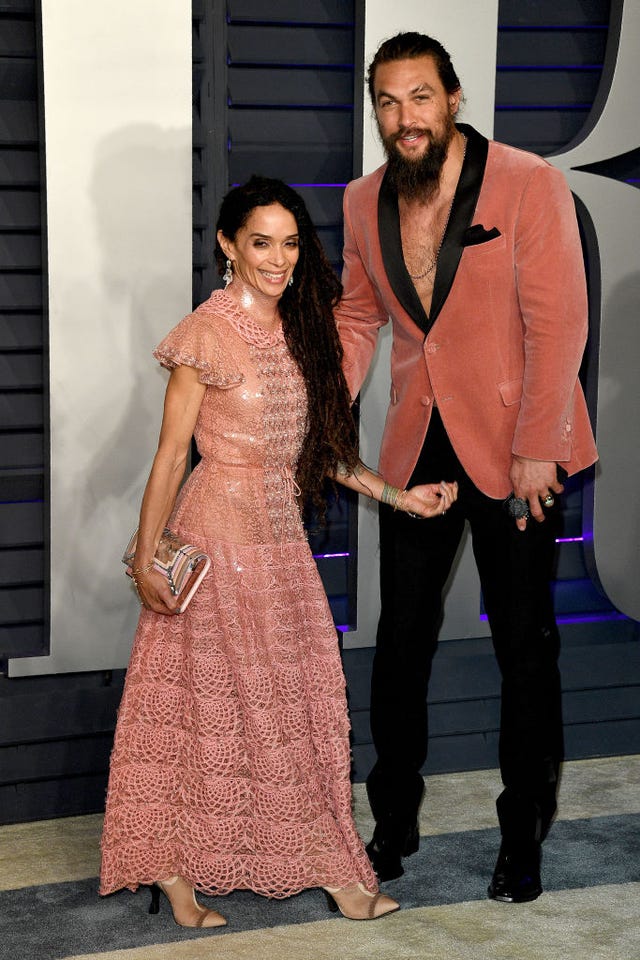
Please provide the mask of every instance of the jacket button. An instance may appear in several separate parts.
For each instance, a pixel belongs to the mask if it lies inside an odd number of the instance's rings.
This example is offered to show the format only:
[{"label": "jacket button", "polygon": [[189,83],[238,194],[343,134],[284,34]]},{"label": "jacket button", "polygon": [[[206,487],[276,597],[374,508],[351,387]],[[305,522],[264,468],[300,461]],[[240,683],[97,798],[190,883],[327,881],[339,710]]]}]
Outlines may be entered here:
[{"label": "jacket button", "polygon": [[430,405],[431,403],[431,398],[427,396],[423,396],[421,397],[420,398],[420,404],[426,407]]},{"label": "jacket button", "polygon": [[433,354],[439,349],[439,345],[437,344],[431,343],[427,345],[427,353],[432,354]]}]

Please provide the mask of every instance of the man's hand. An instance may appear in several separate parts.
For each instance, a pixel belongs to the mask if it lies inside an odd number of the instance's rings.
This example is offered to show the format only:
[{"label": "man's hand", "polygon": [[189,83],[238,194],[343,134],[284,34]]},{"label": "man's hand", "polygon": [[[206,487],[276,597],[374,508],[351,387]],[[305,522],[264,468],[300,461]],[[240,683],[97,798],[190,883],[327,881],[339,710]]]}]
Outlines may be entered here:
[{"label": "man's hand", "polygon": [[[536,521],[541,522],[545,520],[542,504],[546,498],[552,497],[563,492],[564,488],[557,478],[557,465],[555,461],[546,461],[530,459],[514,455],[510,472],[510,478],[515,495],[528,501],[530,514]],[[524,517],[515,521],[518,529],[525,531],[527,522]]]}]

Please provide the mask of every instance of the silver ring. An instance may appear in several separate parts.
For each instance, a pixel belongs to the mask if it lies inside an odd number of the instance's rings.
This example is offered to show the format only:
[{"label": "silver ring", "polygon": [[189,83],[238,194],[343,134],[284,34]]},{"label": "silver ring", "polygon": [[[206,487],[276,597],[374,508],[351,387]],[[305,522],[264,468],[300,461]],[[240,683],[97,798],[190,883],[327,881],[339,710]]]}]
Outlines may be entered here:
[{"label": "silver ring", "polygon": [[543,505],[549,507],[553,506],[555,502],[553,495],[549,493],[549,494],[544,497],[542,501]]}]

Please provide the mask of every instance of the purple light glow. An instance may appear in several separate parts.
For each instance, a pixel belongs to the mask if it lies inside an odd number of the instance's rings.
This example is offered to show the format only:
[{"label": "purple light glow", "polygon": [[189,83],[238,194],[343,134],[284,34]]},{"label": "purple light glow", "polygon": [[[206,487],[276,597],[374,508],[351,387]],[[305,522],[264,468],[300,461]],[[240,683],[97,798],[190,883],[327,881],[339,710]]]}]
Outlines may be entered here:
[{"label": "purple light glow", "polygon": [[583,103],[567,104],[557,104],[552,103],[548,104],[534,104],[524,105],[520,104],[516,106],[512,104],[498,104],[494,107],[496,111],[509,111],[517,110],[525,112],[548,111],[556,111],[560,110],[570,112],[588,111],[592,105],[583,101]]},{"label": "purple light glow", "polygon": [[597,613],[576,614],[556,617],[557,623],[564,624],[598,622],[623,621],[629,619],[624,615],[614,611]]},{"label": "purple light glow", "polygon": [[[290,183],[289,186],[295,189],[308,188],[339,188],[343,189],[348,185],[345,183]],[[238,182],[230,185],[234,188],[242,185]],[[231,148],[230,141],[229,143],[229,149]]]},{"label": "purple light glow", "polygon": [[[350,556],[349,552],[345,552],[341,553],[335,553],[317,554],[313,555],[315,559],[342,558]],[[581,536],[576,537],[556,538],[555,543],[563,543],[584,542],[585,537]]]},{"label": "purple light glow", "polygon": [[[557,624],[570,624],[599,622],[622,621],[629,619],[624,615],[614,611],[608,611],[610,612],[563,615],[559,615],[555,618]],[[483,613],[479,615],[480,620],[486,622],[489,618]]]},{"label": "purple light glow", "polygon": [[497,71],[502,73],[531,71],[544,72],[563,70],[564,71],[602,71],[602,64],[559,64],[537,65],[524,65],[506,65],[497,67]]}]

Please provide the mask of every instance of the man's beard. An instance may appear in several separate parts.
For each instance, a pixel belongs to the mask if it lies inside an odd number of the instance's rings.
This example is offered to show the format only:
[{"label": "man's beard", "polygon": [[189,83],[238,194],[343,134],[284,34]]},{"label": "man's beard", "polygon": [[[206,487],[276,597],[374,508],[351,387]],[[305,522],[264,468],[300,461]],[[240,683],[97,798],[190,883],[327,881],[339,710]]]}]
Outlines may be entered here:
[{"label": "man's beard", "polygon": [[409,131],[403,129],[400,133],[391,135],[382,140],[388,160],[388,176],[398,195],[407,200],[429,200],[439,185],[441,172],[448,153],[449,145],[456,131],[452,117],[448,115],[442,135],[438,137],[429,130],[423,131],[419,129],[414,132],[426,132],[430,141],[426,151],[418,158],[412,159],[401,154],[397,146],[397,140]]}]

